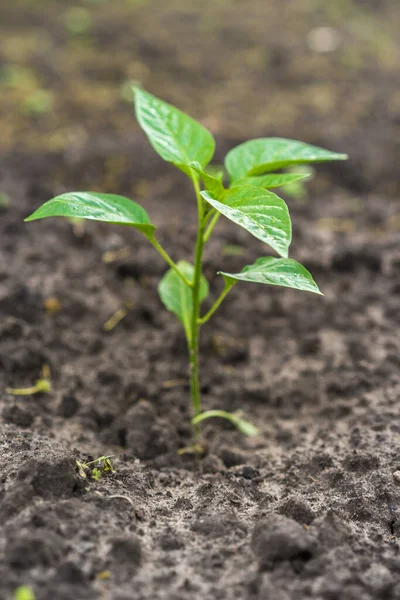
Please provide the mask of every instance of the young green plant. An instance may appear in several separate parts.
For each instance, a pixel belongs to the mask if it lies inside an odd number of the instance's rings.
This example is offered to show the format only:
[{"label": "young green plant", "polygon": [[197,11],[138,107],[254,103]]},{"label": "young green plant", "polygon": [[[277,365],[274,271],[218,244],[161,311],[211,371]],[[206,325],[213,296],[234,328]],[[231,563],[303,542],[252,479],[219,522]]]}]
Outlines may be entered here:
[{"label": "young green plant", "polygon": [[[58,216],[69,218],[94,220],[133,227],[141,233],[161,255],[170,268],[162,279],[158,287],[159,295],[166,308],[174,314],[183,326],[188,344],[190,384],[193,415],[192,422],[198,434],[200,422],[210,417],[221,417],[229,420],[246,435],[253,435],[258,431],[239,414],[234,414],[218,409],[202,412],[200,392],[199,359],[200,329],[213,315],[234,285],[241,281],[287,287],[319,294],[319,289],[309,272],[300,264],[288,256],[291,239],[291,222],[286,202],[269,190],[303,179],[305,174],[279,172],[287,167],[333,160],[345,160],[346,156],[297,141],[279,138],[265,138],[250,140],[231,150],[224,159],[230,183],[224,186],[223,173],[211,168],[209,164],[214,154],[215,142],[212,134],[199,123],[181,111],[139,88],[134,86],[136,117],[154,149],[164,160],[173,164],[191,180],[197,207],[197,232],[193,263],[183,260],[175,262],[161,245],[156,236],[156,228],[151,222],[145,209],[135,202],[123,196],[93,192],[71,192],[60,195],[48,201],[25,220],[27,221]],[[224,282],[224,288],[207,313],[201,314],[201,303],[208,297],[209,285],[203,274],[203,252],[221,215],[240,226],[272,249],[278,256],[263,256],[237,273],[218,271]]]},{"label": "young green plant", "polygon": [[20,585],[14,592],[14,600],[36,600],[36,597],[34,592],[31,587],[24,585]]}]

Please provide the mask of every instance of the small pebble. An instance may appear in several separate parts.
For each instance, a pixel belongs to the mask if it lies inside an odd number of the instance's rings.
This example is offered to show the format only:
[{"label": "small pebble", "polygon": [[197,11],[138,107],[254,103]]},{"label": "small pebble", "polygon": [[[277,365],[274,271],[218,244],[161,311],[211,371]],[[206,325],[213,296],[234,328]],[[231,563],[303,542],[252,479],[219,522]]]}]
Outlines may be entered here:
[{"label": "small pebble", "polygon": [[393,477],[396,482],[396,483],[400,483],[400,470],[398,470],[393,473]]}]

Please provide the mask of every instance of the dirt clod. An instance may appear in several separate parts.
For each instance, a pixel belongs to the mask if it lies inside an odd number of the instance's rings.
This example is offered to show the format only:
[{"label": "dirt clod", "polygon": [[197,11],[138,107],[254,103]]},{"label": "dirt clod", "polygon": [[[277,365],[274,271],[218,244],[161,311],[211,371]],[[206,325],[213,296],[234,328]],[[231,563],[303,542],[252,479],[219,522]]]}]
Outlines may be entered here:
[{"label": "dirt clod", "polygon": [[310,560],[316,547],[315,541],[300,524],[293,520],[281,515],[271,515],[269,518],[256,524],[253,531],[252,538],[252,548],[259,561],[259,565],[261,569],[271,568],[274,563],[285,560],[292,560],[299,559],[305,561]]}]

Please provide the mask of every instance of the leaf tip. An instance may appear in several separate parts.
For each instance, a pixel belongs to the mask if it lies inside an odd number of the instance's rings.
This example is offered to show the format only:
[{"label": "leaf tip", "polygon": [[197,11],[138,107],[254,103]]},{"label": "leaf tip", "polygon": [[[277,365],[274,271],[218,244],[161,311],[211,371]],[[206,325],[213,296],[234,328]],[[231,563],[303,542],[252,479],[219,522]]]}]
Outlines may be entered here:
[{"label": "leaf tip", "polygon": [[242,434],[243,434],[249,437],[255,437],[259,435],[260,434],[260,430],[254,425],[250,422],[246,420],[242,419],[239,419],[236,424],[236,426]]},{"label": "leaf tip", "polygon": [[303,291],[308,291],[316,295],[324,296],[324,294],[319,288],[319,287],[310,274],[309,274],[311,279],[312,285],[312,289],[305,290]]},{"label": "leaf tip", "polygon": [[37,213],[34,212],[24,219],[24,222],[29,222],[35,220],[36,220],[35,214]]}]

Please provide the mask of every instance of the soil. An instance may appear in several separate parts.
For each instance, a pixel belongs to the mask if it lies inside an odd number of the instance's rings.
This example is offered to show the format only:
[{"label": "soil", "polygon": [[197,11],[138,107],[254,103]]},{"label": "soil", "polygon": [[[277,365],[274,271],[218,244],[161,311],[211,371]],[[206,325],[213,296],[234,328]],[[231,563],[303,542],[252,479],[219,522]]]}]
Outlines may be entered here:
[{"label": "soil", "polygon": [[[44,1],[33,4],[18,0],[0,8],[0,65],[24,67],[53,95],[53,110],[32,114],[24,103],[33,90],[17,82],[0,84],[1,136],[0,190],[11,199],[0,215],[0,522],[0,599],[11,600],[18,585],[30,585],[38,600],[244,599],[275,600],[395,600],[400,598],[400,459],[399,448],[400,354],[399,95],[397,87],[400,50],[395,40],[400,14],[397,2],[192,2],[131,2],[75,3],[91,15],[91,32],[77,36],[65,30],[65,3]],[[260,428],[260,436],[247,439],[222,420],[208,421],[202,428],[204,456],[177,453],[191,443],[185,340],[179,325],[160,305],[156,286],[166,267],[140,235],[125,228],[86,223],[83,230],[61,219],[24,225],[23,218],[43,201],[65,189],[94,189],[131,195],[145,206],[160,229],[160,238],[174,258],[189,257],[193,242],[195,212],[190,187],[183,174],[162,163],[134,124],[131,107],[120,98],[120,85],[128,78],[139,79],[151,90],[201,118],[217,136],[217,164],[229,148],[250,136],[285,135],[350,153],[349,163],[321,166],[303,198],[288,197],[294,229],[292,255],[308,267],[326,295],[322,298],[289,290],[237,285],[202,335],[203,408],[240,409]],[[214,298],[221,287],[217,269],[237,269],[266,252],[261,243],[222,219],[206,250],[205,269]],[[311,30],[331,26],[340,40],[335,52],[315,52],[306,44]],[[32,386],[46,364],[50,368],[53,392],[16,398],[6,388]],[[112,454],[113,471],[80,470],[76,464]],[[108,332],[103,325],[123,306],[127,315]]]}]

